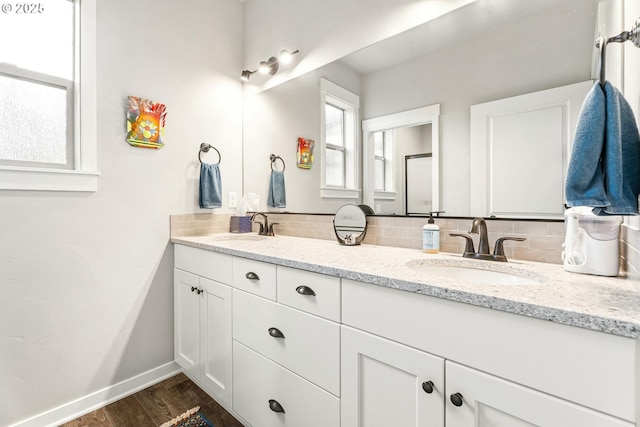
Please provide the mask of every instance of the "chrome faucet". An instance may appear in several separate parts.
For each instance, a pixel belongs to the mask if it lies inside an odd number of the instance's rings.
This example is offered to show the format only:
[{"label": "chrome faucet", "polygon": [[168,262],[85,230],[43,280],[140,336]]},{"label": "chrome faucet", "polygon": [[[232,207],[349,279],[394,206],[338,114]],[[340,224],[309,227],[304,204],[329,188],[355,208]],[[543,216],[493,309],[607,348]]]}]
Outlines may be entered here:
[{"label": "chrome faucet", "polygon": [[[259,212],[255,212],[251,217],[251,221],[260,225],[258,234],[265,236],[273,236],[275,235],[274,231],[273,226],[279,223],[273,223],[269,224],[267,215]],[[262,216],[264,220],[262,223],[255,219],[257,215],[258,216]]]},{"label": "chrome faucet", "polygon": [[486,223],[483,218],[475,218],[472,223],[469,233],[475,234],[479,234],[478,250],[476,254],[483,255],[489,255],[489,243]]},{"label": "chrome faucet", "polygon": [[473,240],[468,234],[450,233],[450,236],[464,237],[466,241],[465,248],[463,255],[464,258],[471,258],[481,260],[490,260],[494,261],[507,262],[507,259],[504,253],[504,240],[523,241],[527,239],[520,237],[501,237],[496,240],[493,254],[490,253],[489,248],[489,242],[486,223],[484,218],[475,218],[472,223],[469,233],[474,234],[479,234],[478,251],[475,252]]}]

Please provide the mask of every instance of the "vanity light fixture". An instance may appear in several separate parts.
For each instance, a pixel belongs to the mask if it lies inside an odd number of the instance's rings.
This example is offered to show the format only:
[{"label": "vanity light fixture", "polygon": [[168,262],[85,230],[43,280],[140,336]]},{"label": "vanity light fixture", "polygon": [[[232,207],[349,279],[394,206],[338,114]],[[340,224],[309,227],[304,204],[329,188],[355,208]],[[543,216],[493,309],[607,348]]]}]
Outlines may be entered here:
[{"label": "vanity light fixture", "polygon": [[241,76],[241,80],[245,81],[249,81],[251,74],[255,73],[255,71],[243,70]]},{"label": "vanity light fixture", "polygon": [[251,75],[257,72],[264,74],[274,75],[278,72],[280,64],[289,64],[292,60],[292,56],[300,52],[297,49],[291,52],[283,48],[278,58],[272,56],[266,61],[261,61],[258,69],[254,71],[246,70],[242,71],[241,80],[245,81],[249,81]]},{"label": "vanity light fixture", "polygon": [[271,57],[266,61],[261,61],[258,70],[261,74],[266,74],[275,75],[277,72],[279,68],[279,63],[277,58],[275,57]]}]

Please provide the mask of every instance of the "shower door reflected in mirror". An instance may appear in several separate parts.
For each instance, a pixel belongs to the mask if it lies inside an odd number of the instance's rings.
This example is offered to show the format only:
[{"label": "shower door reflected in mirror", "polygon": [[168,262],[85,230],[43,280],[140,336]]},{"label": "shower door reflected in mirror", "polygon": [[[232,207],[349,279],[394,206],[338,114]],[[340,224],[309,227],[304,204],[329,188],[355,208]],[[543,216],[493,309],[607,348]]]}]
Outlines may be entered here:
[{"label": "shower door reflected in mirror", "polygon": [[424,153],[422,154],[407,155],[404,157],[405,175],[405,211],[406,215],[427,215],[434,210],[431,186],[432,174],[432,153]]}]

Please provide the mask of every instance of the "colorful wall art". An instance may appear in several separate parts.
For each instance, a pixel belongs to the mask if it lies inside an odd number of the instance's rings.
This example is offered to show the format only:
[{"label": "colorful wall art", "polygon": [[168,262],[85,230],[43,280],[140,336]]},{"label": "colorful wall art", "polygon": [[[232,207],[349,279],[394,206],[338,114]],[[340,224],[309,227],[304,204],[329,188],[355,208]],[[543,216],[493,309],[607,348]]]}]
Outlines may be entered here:
[{"label": "colorful wall art", "polygon": [[313,149],[315,144],[314,140],[298,137],[297,156],[297,167],[304,169],[311,169],[313,162]]},{"label": "colorful wall art", "polygon": [[127,119],[127,142],[133,146],[158,149],[164,146],[163,142],[166,113],[166,106],[140,97],[128,96]]}]

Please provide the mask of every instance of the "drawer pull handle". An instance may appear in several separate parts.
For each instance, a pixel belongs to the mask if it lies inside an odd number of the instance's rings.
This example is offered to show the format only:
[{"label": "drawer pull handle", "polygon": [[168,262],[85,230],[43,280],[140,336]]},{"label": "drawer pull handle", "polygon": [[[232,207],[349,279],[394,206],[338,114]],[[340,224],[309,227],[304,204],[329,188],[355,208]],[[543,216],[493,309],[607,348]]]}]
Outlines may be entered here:
[{"label": "drawer pull handle", "polygon": [[280,413],[285,413],[285,411],[281,404],[275,400],[271,399],[267,402],[269,402],[269,407],[273,412]]},{"label": "drawer pull handle", "polygon": [[283,333],[277,328],[273,327],[272,327],[268,329],[268,331],[269,335],[275,338],[280,338],[284,339],[285,337]]},{"label": "drawer pull handle", "polygon": [[433,393],[434,389],[434,383],[431,381],[426,381],[422,383],[422,389],[428,394],[429,394]]},{"label": "drawer pull handle", "polygon": [[256,273],[252,272],[247,272],[249,273],[246,273],[245,277],[250,280],[258,280],[260,279],[258,275]]},{"label": "drawer pull handle", "polygon": [[451,394],[450,399],[453,405],[457,407],[459,407],[463,405],[463,397],[461,393],[453,393],[455,394]]},{"label": "drawer pull handle", "polygon": [[304,285],[303,285],[296,287],[296,292],[302,295],[316,296],[316,294],[313,289]]}]

